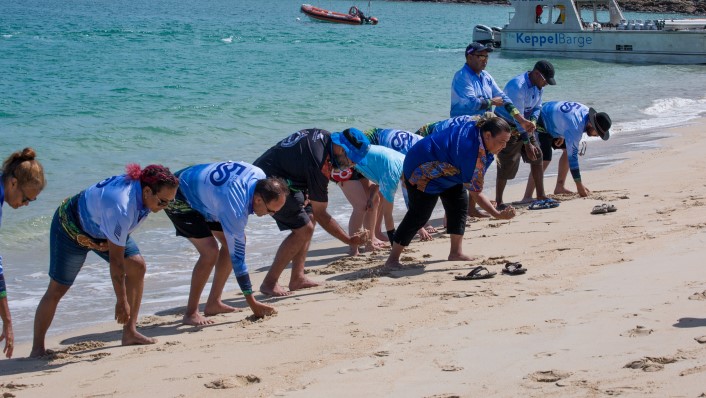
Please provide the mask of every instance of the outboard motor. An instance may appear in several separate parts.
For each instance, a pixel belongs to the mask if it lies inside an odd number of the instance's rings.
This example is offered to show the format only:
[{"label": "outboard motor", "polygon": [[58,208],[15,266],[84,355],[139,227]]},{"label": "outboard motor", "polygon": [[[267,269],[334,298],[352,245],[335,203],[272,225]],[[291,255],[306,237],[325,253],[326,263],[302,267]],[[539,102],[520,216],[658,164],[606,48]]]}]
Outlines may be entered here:
[{"label": "outboard motor", "polygon": [[494,37],[493,30],[489,27],[485,25],[476,25],[473,30],[472,41],[480,43],[484,45],[490,43],[494,44]]}]

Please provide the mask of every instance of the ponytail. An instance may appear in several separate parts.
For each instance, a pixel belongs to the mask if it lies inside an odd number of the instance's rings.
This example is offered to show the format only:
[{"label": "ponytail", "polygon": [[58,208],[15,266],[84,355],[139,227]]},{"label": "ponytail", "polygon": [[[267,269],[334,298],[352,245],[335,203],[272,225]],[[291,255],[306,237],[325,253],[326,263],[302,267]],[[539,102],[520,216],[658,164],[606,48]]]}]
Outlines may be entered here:
[{"label": "ponytail", "polygon": [[133,180],[139,180],[142,186],[148,186],[152,191],[156,193],[164,187],[171,187],[176,188],[179,184],[178,178],[172,174],[169,168],[161,165],[153,164],[141,169],[139,165],[140,164],[133,163],[126,165],[127,177]]},{"label": "ponytail", "polygon": [[476,120],[476,126],[481,132],[488,131],[490,132],[492,137],[496,137],[498,134],[511,131],[510,125],[503,119],[497,116],[491,112],[487,112],[482,115],[478,116]]}]

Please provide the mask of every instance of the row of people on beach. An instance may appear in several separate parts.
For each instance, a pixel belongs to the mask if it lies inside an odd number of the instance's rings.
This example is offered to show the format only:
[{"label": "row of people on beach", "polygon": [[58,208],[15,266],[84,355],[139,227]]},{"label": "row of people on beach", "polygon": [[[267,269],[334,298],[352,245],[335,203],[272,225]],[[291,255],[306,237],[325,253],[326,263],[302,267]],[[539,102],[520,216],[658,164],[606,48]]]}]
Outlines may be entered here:
[{"label": "row of people on beach", "polygon": [[[319,286],[303,272],[316,223],[349,247],[353,255],[361,245],[373,249],[386,239],[392,246],[385,266],[401,267],[400,255],[418,233],[422,239],[429,239],[429,219],[440,198],[445,211],[446,232],[450,235],[449,261],[471,261],[462,246],[468,215],[513,219],[516,209],[504,203],[501,196],[507,180],[515,177],[521,158],[531,165],[530,177],[537,192],[535,199],[528,187],[524,200],[552,204],[543,189],[543,172],[551,158],[552,149],[568,147],[568,165],[581,197],[590,193],[582,182],[578,166],[579,144],[583,133],[608,139],[611,118],[581,104],[569,101],[541,103],[543,87],[555,83],[553,66],[547,61],[538,61],[532,70],[516,76],[501,90],[485,69],[492,48],[472,42],[465,51],[466,62],[452,79],[451,118],[426,125],[415,132],[376,128],[364,131],[353,128],[334,133],[316,128],[300,130],[278,142],[252,163],[227,161],[194,165],[173,173],[163,165],[128,165],[125,174],[109,177],[64,200],[56,210],[50,228],[49,285],[36,310],[31,358],[46,356],[45,338],[61,299],[69,290],[91,250],[107,261],[116,298],[115,320],[123,326],[122,345],[153,344],[156,340],[139,333],[136,326],[143,292],[146,263],[130,234],[151,214],[164,210],[174,225],[177,235],[189,239],[200,255],[194,267],[183,323],[198,326],[215,322],[207,317],[237,310],[220,299],[231,270],[254,316],[262,317],[277,312],[273,306],[256,300],[245,259],[245,227],[250,214],[273,217],[281,231],[291,231],[281,244],[258,291],[269,296],[286,296],[297,290]],[[34,201],[46,185],[43,170],[33,149],[27,147],[5,159],[0,178],[0,217],[3,202],[16,209]],[[329,181],[336,181],[353,205],[364,203],[363,230],[352,218],[347,233],[327,211]],[[5,356],[12,357],[14,338],[4,278],[0,259],[0,313]],[[494,203],[483,194],[484,176],[497,155],[498,181]],[[401,184],[408,211],[396,227],[391,213],[395,194]],[[202,315],[199,310],[200,297],[213,271],[213,283]],[[287,289],[279,284],[280,275],[290,263],[292,268]],[[486,213],[478,212],[477,203]]]}]

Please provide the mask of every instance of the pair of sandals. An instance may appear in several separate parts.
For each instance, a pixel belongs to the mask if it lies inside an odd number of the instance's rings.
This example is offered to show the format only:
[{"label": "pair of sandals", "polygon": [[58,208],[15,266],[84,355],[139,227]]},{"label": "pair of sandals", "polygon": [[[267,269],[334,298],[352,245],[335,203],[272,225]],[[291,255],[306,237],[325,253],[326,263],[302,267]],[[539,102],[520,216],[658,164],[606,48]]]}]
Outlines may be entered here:
[{"label": "pair of sandals", "polygon": [[550,198],[547,199],[537,200],[533,202],[528,206],[529,210],[536,210],[549,209],[559,207],[560,203],[554,199]]},{"label": "pair of sandals", "polygon": [[[455,276],[455,280],[473,280],[493,278],[497,273],[489,270],[483,266],[477,266],[472,269],[467,275]],[[502,271],[503,274],[510,275],[519,275],[523,274],[528,270],[525,268],[523,268],[522,264],[518,262],[507,262]]]},{"label": "pair of sandals", "polygon": [[617,208],[612,204],[603,203],[603,204],[598,205],[594,206],[591,212],[591,214],[602,214],[611,213],[617,211]]}]

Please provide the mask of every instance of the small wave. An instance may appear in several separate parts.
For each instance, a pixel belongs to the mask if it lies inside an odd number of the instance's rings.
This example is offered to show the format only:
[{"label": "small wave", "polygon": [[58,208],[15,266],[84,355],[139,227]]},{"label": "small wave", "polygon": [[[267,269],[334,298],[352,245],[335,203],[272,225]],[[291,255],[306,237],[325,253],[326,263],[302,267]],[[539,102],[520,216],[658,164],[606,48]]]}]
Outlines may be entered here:
[{"label": "small wave", "polygon": [[13,35],[11,34],[3,34],[2,37],[8,39],[13,37]]},{"label": "small wave", "polygon": [[233,39],[233,36],[230,36],[226,38],[222,38],[221,41],[225,43],[232,43]]},{"label": "small wave", "polygon": [[628,122],[619,123],[611,132],[647,130],[677,126],[685,124],[691,120],[700,117],[706,104],[706,98],[702,99],[689,99],[677,97],[671,98],[663,98],[653,100],[651,105],[641,112],[650,117]]}]

